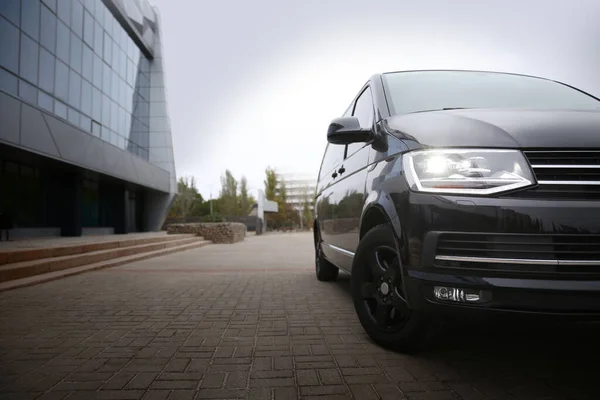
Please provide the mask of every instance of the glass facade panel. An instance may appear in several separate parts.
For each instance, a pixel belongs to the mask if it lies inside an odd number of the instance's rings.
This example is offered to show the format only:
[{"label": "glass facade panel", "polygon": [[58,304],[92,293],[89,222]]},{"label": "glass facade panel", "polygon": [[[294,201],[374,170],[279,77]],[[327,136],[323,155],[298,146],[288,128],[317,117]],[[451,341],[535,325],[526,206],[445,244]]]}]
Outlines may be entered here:
[{"label": "glass facade panel", "polygon": [[84,44],[83,47],[82,71],[83,77],[91,83],[93,79],[93,52],[91,48]]},{"label": "glass facade panel", "polygon": [[81,111],[88,116],[92,116],[92,88],[91,84],[84,80],[82,81],[81,96]]},{"label": "glass facade panel", "polygon": [[57,15],[64,23],[69,24],[70,24],[71,18],[71,7],[72,1],[69,1],[57,0]]},{"label": "glass facade panel", "polygon": [[53,106],[54,101],[52,97],[42,91],[38,91],[38,105],[43,109],[50,112],[54,112],[54,104]]},{"label": "glass facade panel", "polygon": [[59,21],[57,23],[57,33],[56,54],[63,62],[68,63],[70,59],[70,32],[67,26],[63,22]]},{"label": "glass facade panel", "polygon": [[57,0],[42,0],[42,4],[43,3],[54,13],[58,12],[57,11]]},{"label": "glass facade panel", "polygon": [[23,80],[19,80],[19,96],[31,104],[35,105],[38,101],[38,91],[36,87],[30,84]]},{"label": "glass facade panel", "polygon": [[26,35],[21,33],[20,71],[20,76],[22,77],[31,83],[37,84],[38,71],[38,59],[39,49],[38,44]]},{"label": "glass facade panel", "polygon": [[39,39],[40,25],[40,0],[21,0],[21,27],[22,31],[26,33],[35,40],[38,41]]},{"label": "glass facade panel", "polygon": [[40,44],[48,50],[54,54],[56,50],[56,27],[57,23],[56,21],[56,17],[50,9],[45,6],[41,6],[41,25]]},{"label": "glass facade panel", "polygon": [[83,11],[84,13],[83,6],[78,0],[71,0],[72,5],[71,12],[71,29],[79,38],[83,38],[83,22],[84,18]]},{"label": "glass facade panel", "polygon": [[40,47],[39,70],[39,87],[49,93],[54,93],[55,66],[55,57],[51,53],[44,49]]},{"label": "glass facade panel", "polygon": [[82,58],[83,44],[82,40],[75,35],[71,34],[70,62],[70,67],[76,71],[76,72],[81,73],[82,71]]},{"label": "glass facade panel", "polygon": [[93,88],[92,93],[93,91],[92,100],[92,115],[93,119],[97,121],[101,121],[102,119],[102,96],[101,92],[97,88]]},{"label": "glass facade panel", "polygon": [[3,69],[0,69],[0,89],[15,96],[18,96],[18,80],[16,76]]},{"label": "glass facade panel", "polygon": [[74,70],[70,70],[69,81],[69,102],[68,100],[69,105],[77,109],[79,109],[81,105],[81,79],[80,75],[75,72]]},{"label": "glass facade panel", "polygon": [[94,45],[93,45],[95,53],[101,56],[103,55],[103,38],[104,32],[100,24],[96,21],[94,24]]},{"label": "glass facade panel", "polygon": [[91,47],[93,47],[94,43],[94,22],[93,18],[89,12],[85,10],[84,15],[84,42],[90,46]]},{"label": "glass facade panel", "polygon": [[[64,119],[106,141],[148,159],[150,81],[148,77],[151,64],[101,0],[0,0],[0,88]],[[156,91],[157,100],[162,100],[162,88]]]},{"label": "glass facade panel", "polygon": [[0,66],[17,74],[19,66],[19,30],[4,18],[0,17],[0,50]]},{"label": "glass facade panel", "polygon": [[2,0],[0,3],[0,14],[17,26],[20,26],[21,6],[21,0]]},{"label": "glass facade panel", "polygon": [[100,89],[102,88],[102,85],[103,63],[101,59],[98,55],[94,54],[93,57],[93,85]]},{"label": "glass facade panel", "polygon": [[59,60],[56,60],[55,83],[55,92],[56,96],[64,101],[68,101],[69,89],[69,69],[66,64],[65,64]]},{"label": "glass facade panel", "polygon": [[63,119],[67,119],[67,106],[63,103],[57,100],[56,99],[54,106],[54,113],[59,116],[63,118]]}]

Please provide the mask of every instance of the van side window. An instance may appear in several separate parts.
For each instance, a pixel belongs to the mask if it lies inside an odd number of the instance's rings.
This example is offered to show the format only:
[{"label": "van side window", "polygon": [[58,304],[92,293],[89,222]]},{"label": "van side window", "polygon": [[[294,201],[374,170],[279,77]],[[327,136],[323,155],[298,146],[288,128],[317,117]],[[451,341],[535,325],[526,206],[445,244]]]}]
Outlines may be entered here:
[{"label": "van side window", "polygon": [[326,174],[330,172],[339,164],[343,161],[344,157],[345,149],[345,145],[339,145],[328,143],[326,148],[321,167],[319,179],[322,179]]},{"label": "van side window", "polygon": [[[355,107],[352,115],[358,118],[362,128],[372,128],[374,120],[374,111],[371,91],[370,87],[367,87],[356,101]],[[346,157],[350,156],[361,148],[365,146],[365,143],[353,143],[348,145]]]}]

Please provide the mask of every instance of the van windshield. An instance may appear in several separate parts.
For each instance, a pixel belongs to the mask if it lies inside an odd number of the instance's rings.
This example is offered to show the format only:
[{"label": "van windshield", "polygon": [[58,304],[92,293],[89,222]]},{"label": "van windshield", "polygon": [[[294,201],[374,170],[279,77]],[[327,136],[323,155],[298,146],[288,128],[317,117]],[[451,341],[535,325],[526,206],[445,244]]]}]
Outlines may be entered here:
[{"label": "van windshield", "polygon": [[600,101],[591,96],[571,87],[550,80],[534,77],[501,73],[466,71],[408,71],[383,74],[384,84],[392,115],[433,110],[459,108],[494,108],[584,110],[600,111]]}]

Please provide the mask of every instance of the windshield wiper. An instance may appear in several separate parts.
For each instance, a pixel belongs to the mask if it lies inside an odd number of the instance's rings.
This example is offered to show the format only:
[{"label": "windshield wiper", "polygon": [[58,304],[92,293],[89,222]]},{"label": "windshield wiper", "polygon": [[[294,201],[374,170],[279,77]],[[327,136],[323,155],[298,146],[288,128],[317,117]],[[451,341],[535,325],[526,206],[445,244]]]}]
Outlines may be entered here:
[{"label": "windshield wiper", "polygon": [[452,110],[469,109],[471,108],[465,107],[448,107],[444,108],[434,109],[415,111],[407,113],[408,114],[414,113],[429,112],[435,111]]}]

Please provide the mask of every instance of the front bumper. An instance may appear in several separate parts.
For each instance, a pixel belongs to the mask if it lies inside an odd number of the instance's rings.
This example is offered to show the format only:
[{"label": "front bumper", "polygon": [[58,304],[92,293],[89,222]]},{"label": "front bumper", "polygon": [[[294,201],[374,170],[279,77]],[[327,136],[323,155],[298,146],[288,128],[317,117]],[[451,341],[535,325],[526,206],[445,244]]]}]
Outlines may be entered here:
[{"label": "front bumper", "polygon": [[[418,310],[439,311],[470,311],[557,315],[600,318],[600,201],[541,200],[505,197],[488,198],[441,196],[412,193],[401,202],[396,203],[401,230],[401,247],[403,263],[404,289],[411,307]],[[478,303],[455,302],[436,298],[433,291],[436,286],[474,290],[485,293],[486,300]]]}]

